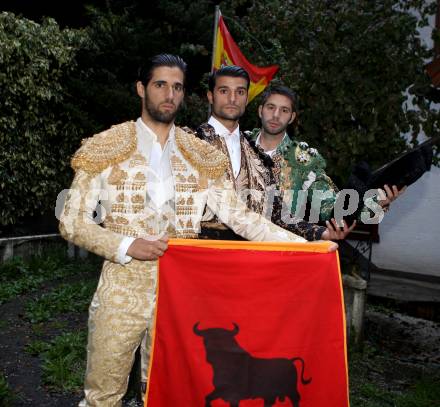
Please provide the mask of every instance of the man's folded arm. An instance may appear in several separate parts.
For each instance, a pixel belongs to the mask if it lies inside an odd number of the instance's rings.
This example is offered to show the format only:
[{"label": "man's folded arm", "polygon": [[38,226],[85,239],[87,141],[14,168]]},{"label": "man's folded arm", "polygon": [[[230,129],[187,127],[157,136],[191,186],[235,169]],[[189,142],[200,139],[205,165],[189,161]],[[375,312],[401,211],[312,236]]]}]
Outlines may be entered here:
[{"label": "man's folded arm", "polygon": [[220,221],[228,226],[236,233],[248,240],[255,241],[283,241],[306,242],[306,239],[281,228],[268,220],[264,217],[248,209],[247,207],[238,197],[230,182],[222,178],[217,180],[209,187],[208,194],[207,205],[218,217]]}]

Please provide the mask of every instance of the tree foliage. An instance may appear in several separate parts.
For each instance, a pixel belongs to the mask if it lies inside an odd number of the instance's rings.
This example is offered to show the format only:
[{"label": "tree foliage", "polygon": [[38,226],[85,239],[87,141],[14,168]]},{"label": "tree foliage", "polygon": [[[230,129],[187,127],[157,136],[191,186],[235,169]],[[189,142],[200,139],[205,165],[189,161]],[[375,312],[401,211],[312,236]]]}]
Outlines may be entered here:
[{"label": "tree foliage", "polygon": [[176,2],[166,0],[152,1],[147,4],[134,0],[108,2],[106,8],[89,7],[90,24],[85,28],[93,43],[93,47],[84,50],[78,54],[78,63],[81,68],[80,75],[72,78],[69,86],[72,94],[76,95],[76,105],[81,113],[79,119],[84,121],[82,125],[88,135],[93,130],[105,128],[113,124],[137,117],[140,112],[140,103],[134,87],[138,68],[151,56],[165,52],[181,55],[190,66],[187,78],[187,103],[176,121],[185,125],[198,123],[200,117],[206,118],[207,109],[200,97],[202,93],[200,79],[205,72],[209,70],[210,57],[207,46],[212,40],[212,29],[214,10],[209,1],[203,0],[196,3],[188,0]]},{"label": "tree foliage", "polygon": [[[435,14],[435,2],[430,4],[420,1],[406,1],[399,4],[394,0],[375,1],[363,0],[298,0],[294,1],[276,0],[269,2],[255,0],[250,7],[247,2],[231,0],[228,7],[222,5],[223,12],[237,15],[235,19],[250,32],[248,36],[241,36],[240,44],[251,61],[262,64],[276,63],[281,66],[277,80],[298,91],[300,102],[298,137],[317,147],[327,159],[329,172],[341,180],[349,173],[352,164],[364,159],[374,166],[379,166],[394,157],[407,146],[400,133],[411,134],[413,143],[422,127],[430,137],[437,134],[438,115],[426,100],[423,93],[412,95],[416,110],[407,108],[405,90],[416,88],[426,88],[429,82],[424,70],[424,63],[433,55],[420,42],[417,27],[427,25],[426,14]],[[419,12],[424,18],[417,22],[414,12]]]},{"label": "tree foliage", "polygon": [[68,30],[61,31],[54,20],[46,19],[41,25],[29,20],[18,18],[10,13],[0,13],[0,85],[2,100],[0,107],[0,140],[2,147],[0,151],[0,223],[4,225],[13,223],[25,215],[38,214],[52,208],[56,197],[65,179],[70,176],[68,154],[72,143],[78,144],[79,129],[71,121],[68,112],[63,105],[67,97],[64,87],[64,79],[75,67],[75,54],[77,49],[85,44],[86,39],[81,33]]}]

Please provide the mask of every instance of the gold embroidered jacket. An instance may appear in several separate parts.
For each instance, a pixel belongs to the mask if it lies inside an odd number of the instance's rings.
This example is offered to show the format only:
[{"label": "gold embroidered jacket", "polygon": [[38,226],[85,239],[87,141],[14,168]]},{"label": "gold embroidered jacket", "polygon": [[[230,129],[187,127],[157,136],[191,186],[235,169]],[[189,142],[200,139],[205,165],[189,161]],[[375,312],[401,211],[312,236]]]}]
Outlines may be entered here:
[{"label": "gold embroidered jacket", "polygon": [[[118,248],[124,236],[142,237],[161,233],[161,221],[155,213],[146,209],[147,191],[148,154],[142,154],[137,148],[138,142],[135,122],[126,122],[83,141],[82,147],[77,151],[72,160],[72,165],[76,173],[70,192],[66,200],[60,223],[60,231],[65,238],[107,259],[115,262]],[[288,241],[305,241],[301,238],[280,228],[252,211],[237,198],[232,183],[223,177],[229,160],[214,147],[176,126],[175,139],[172,145],[171,160],[172,173],[175,187],[175,206],[174,223],[167,226],[168,235],[183,238],[196,238],[200,230],[200,223],[205,207],[209,208],[208,213],[214,214],[238,234],[249,240]],[[103,215],[103,225],[98,225],[92,218],[98,202]],[[151,152],[152,140],[147,140]]]}]

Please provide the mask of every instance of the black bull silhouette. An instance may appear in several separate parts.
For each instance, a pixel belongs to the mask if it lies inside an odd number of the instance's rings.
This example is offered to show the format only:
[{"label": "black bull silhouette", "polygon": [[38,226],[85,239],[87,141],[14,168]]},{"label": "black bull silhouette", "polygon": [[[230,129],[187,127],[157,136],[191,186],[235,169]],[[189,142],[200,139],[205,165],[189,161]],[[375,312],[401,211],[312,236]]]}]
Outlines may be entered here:
[{"label": "black bull silhouette", "polygon": [[205,397],[205,407],[210,407],[213,400],[220,399],[229,403],[231,407],[238,407],[241,400],[261,398],[264,400],[264,407],[272,407],[278,399],[283,402],[288,397],[294,407],[299,407],[300,395],[297,389],[297,373],[294,363],[295,359],[302,362],[302,367],[300,379],[303,384],[311,383],[311,378],[304,380],[304,360],[299,357],[290,359],[280,358],[266,359],[254,357],[241,347],[234,337],[239,331],[238,325],[234,323],[234,329],[212,328],[202,330],[198,328],[199,321],[193,327],[194,333],[203,338],[208,362],[213,367],[213,384],[215,389]]}]

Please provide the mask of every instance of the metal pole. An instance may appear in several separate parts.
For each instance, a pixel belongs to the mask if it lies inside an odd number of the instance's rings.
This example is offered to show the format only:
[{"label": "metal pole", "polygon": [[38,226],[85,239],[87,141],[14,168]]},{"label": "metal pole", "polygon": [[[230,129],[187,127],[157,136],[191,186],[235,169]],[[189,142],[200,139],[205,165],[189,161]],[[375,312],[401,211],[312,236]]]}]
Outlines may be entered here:
[{"label": "metal pole", "polygon": [[215,16],[214,27],[213,38],[212,55],[211,68],[211,72],[213,72],[214,68],[214,63],[216,47],[217,39],[218,24],[220,15],[220,10],[219,5],[216,5],[215,8]]},{"label": "metal pole", "polygon": [[[220,15],[220,9],[219,5],[215,5],[215,18],[214,25],[213,40],[212,51],[211,68],[210,72],[212,73],[214,70],[214,64],[216,47],[217,39],[218,23]],[[211,106],[212,105],[208,104],[208,121],[211,115]]]}]

